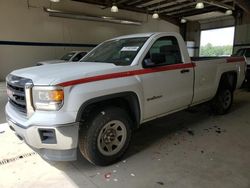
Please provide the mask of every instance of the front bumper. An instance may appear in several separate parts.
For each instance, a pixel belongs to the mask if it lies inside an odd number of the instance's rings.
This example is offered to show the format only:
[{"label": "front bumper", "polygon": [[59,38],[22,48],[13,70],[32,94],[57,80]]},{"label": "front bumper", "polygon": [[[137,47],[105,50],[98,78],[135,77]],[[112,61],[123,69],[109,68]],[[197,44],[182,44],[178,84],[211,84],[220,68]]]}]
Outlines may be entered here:
[{"label": "front bumper", "polygon": [[75,122],[73,123],[53,125],[36,125],[24,126],[25,123],[20,122],[15,116],[11,116],[10,110],[8,106],[6,108],[6,118],[8,123],[10,127],[20,139],[24,140],[27,145],[29,146],[46,160],[57,161],[67,161],[76,160],[76,154],[78,142],[78,137],[79,123]]}]

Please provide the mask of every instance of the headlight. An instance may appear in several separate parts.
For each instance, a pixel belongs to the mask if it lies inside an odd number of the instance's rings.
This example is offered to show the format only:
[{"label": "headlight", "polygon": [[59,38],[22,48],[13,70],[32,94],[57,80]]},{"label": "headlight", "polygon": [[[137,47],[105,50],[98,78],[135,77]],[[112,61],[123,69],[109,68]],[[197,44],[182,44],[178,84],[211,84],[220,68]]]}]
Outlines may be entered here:
[{"label": "headlight", "polygon": [[47,87],[39,86],[35,86],[32,91],[33,99],[33,103],[36,110],[45,110],[49,111],[58,110],[63,106],[64,97],[64,93],[63,88],[54,86],[45,86]]}]

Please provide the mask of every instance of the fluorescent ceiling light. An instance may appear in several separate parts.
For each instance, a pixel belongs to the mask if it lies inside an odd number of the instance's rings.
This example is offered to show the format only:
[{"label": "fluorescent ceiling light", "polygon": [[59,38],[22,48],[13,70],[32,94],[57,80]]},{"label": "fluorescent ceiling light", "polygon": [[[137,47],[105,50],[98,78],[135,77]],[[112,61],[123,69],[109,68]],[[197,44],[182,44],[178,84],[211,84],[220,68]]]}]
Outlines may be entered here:
[{"label": "fluorescent ceiling light", "polygon": [[233,11],[229,9],[224,13],[227,15],[232,15]]},{"label": "fluorescent ceiling light", "polygon": [[56,3],[60,2],[60,0],[49,0],[52,2]]},{"label": "fluorescent ceiling light", "polygon": [[188,21],[186,19],[182,18],[181,21],[181,23],[186,23]]},{"label": "fluorescent ceiling light", "polygon": [[159,18],[159,14],[155,12],[152,16],[153,19],[158,19]]},{"label": "fluorescent ceiling light", "polygon": [[195,8],[198,9],[203,9],[204,7],[204,3],[203,2],[199,2],[197,3]]},{"label": "fluorescent ceiling light", "polygon": [[111,8],[111,12],[116,13],[120,10],[118,8],[114,3],[113,6]]},{"label": "fluorescent ceiling light", "polygon": [[137,20],[130,20],[118,18],[105,16],[97,16],[85,14],[77,12],[69,12],[61,10],[55,10],[47,8],[44,8],[44,11],[50,14],[49,15],[49,16],[56,17],[66,18],[82,20],[95,21],[102,22],[106,22],[118,24],[135,25],[142,25],[142,22]]}]

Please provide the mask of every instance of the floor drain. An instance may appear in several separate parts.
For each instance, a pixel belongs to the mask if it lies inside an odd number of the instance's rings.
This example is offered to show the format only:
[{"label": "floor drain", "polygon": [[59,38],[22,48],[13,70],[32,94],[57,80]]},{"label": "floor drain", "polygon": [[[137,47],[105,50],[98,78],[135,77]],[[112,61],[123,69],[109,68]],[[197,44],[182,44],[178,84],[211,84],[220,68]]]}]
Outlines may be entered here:
[{"label": "floor drain", "polygon": [[17,156],[12,158],[0,160],[0,165],[3,165],[11,162],[15,162],[16,161],[24,158],[29,157],[36,154],[35,152],[30,152],[32,153],[28,153]]}]

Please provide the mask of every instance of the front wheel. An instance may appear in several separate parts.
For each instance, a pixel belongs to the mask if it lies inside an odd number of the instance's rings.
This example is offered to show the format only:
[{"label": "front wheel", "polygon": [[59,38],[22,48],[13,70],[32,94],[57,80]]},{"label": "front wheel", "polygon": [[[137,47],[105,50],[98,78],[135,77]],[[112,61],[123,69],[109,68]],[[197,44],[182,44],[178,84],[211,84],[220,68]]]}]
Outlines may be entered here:
[{"label": "front wheel", "polygon": [[215,97],[212,101],[212,109],[215,114],[222,115],[227,113],[230,109],[232,105],[233,99],[233,90],[229,87],[224,87],[219,89]]},{"label": "front wheel", "polygon": [[130,141],[131,135],[131,120],[127,114],[123,109],[115,107],[110,108],[106,108],[103,110],[99,110],[94,113],[92,117],[87,120],[87,123],[81,127],[79,135],[79,147],[80,151],[84,157],[92,163],[96,165],[108,165],[113,163],[120,159],[125,152],[128,147]]}]

